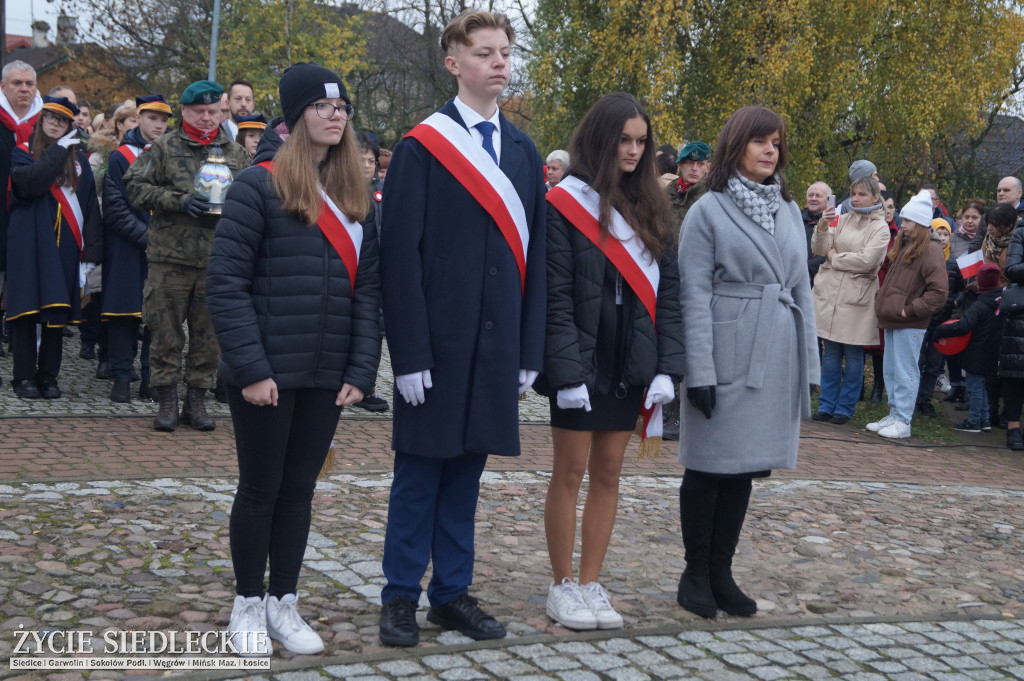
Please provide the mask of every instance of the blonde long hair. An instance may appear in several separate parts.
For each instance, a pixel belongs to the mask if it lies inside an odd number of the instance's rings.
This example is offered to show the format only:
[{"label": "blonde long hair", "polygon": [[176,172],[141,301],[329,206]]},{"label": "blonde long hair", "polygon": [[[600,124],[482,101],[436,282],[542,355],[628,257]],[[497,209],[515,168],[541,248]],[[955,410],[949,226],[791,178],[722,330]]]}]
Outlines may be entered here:
[{"label": "blonde long hair", "polygon": [[360,221],[365,219],[371,209],[369,189],[359,162],[359,155],[352,127],[346,123],[340,143],[329,147],[325,161],[318,170],[305,122],[300,118],[274,157],[273,183],[283,209],[297,216],[309,224],[313,224],[320,216],[322,201],[318,189],[318,185],[323,187],[326,193],[350,220]]}]

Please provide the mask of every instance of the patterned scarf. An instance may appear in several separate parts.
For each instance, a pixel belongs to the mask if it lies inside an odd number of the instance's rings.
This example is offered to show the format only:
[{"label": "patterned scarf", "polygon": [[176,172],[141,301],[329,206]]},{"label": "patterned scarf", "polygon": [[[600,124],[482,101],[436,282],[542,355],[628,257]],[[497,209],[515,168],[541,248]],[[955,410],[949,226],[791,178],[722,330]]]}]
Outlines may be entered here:
[{"label": "patterned scarf", "polygon": [[737,173],[732,176],[727,183],[726,192],[744,214],[754,222],[774,236],[775,222],[774,217],[781,205],[781,192],[777,176],[774,184],[762,184],[756,183]]},{"label": "patterned scarf", "polygon": [[993,263],[999,264],[999,258],[1008,246],[1012,238],[1013,230],[1007,234],[996,237],[989,235],[984,236],[982,248],[986,261]]}]

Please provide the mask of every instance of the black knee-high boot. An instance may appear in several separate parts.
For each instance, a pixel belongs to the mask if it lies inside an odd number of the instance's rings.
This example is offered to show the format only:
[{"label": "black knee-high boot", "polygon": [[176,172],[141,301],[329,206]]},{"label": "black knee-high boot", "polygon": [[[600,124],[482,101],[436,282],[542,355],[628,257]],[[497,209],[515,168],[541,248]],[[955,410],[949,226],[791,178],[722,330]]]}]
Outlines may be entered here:
[{"label": "black knee-high boot", "polygon": [[757,610],[756,602],[744,594],[736,584],[731,573],[732,562],[748,506],[752,485],[751,478],[722,478],[719,483],[715,507],[710,559],[710,584],[715,602],[719,608],[732,615],[745,616],[752,616]]},{"label": "black knee-high boot", "polygon": [[680,489],[680,514],[685,555],[686,567],[680,578],[677,594],[677,602],[687,610],[704,618],[715,618],[717,608],[710,581],[710,566],[715,512],[719,478],[686,469]]}]

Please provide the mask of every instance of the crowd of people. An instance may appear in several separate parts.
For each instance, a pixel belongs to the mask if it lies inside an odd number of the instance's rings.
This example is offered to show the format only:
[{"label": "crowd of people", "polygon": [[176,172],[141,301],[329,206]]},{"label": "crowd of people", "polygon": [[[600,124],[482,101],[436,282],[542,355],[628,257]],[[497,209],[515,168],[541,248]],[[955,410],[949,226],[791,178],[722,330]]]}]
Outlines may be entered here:
[{"label": "crowd of people", "polygon": [[[1006,420],[1009,447],[1024,450],[1019,417],[1024,396],[1024,315],[997,314],[1002,287],[1024,282],[1021,182],[1011,177],[999,183],[996,206],[971,198],[953,218],[927,186],[899,209],[868,160],[850,166],[848,195],[839,200],[824,181],[811,184],[801,211],[784,176],[789,156],[784,118],[764,107],[748,106],[734,112],[714,141],[655,147],[656,132],[641,102],[627,92],[602,96],[578,123],[567,146],[542,158],[530,138],[503,116],[497,102],[509,79],[514,31],[505,15],[467,9],[444,28],[440,47],[459,93],[388,151],[350,124],[356,111],[339,75],[314,63],[293,63],[279,79],[280,117],[257,112],[251,83],[196,81],[179,94],[178,126],[168,129],[173,110],[161,94],[143,94],[95,117],[67,86],[40,95],[30,65],[6,64],[0,95],[0,182],[10,180],[10,208],[0,211],[16,395],[25,399],[57,397],[64,327],[83,323],[82,357],[99,344],[99,371],[113,380],[112,401],[130,401],[134,360],[142,343],[140,397],[158,400],[155,430],[214,429],[204,399],[218,388],[231,408],[240,477],[229,523],[236,592],[228,629],[241,654],[269,655],[271,638],[297,654],[317,654],[324,644],[298,612],[298,581],[310,526],[312,494],[345,406],[389,409],[374,393],[385,328],[396,387],[393,427],[394,470],[384,545],[379,639],[390,646],[419,643],[418,604],[429,567],[427,620],[479,640],[505,637],[505,627],[472,597],[476,508],[487,457],[519,455],[518,397],[532,388],[550,401],[553,465],[543,518],[551,567],[545,612],[570,630],[613,629],[624,625],[600,579],[615,520],[622,463],[633,430],[642,434],[641,453],[676,439],[685,473],[678,493],[686,568],[678,580],[677,603],[701,617],[754,615],[758,605],[733,580],[732,565],[755,479],[796,467],[801,420],[846,423],[863,397],[866,357],[873,361],[872,402],[888,395],[889,413],[867,428],[889,438],[909,438],[914,411],[934,414],[930,396],[947,369],[950,400],[968,400],[968,415],[955,428],[975,433]],[[228,168],[234,179],[224,197],[197,181],[204,163]],[[961,355],[942,355],[934,342],[972,332]],[[578,566],[574,566],[579,495],[588,474]]]}]

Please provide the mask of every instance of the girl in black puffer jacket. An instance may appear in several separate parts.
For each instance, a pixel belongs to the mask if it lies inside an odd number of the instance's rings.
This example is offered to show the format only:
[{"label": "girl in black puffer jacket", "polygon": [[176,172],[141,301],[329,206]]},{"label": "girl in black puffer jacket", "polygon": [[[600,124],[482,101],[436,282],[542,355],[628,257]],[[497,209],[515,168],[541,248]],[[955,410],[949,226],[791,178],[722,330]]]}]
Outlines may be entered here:
[{"label": "girl in black puffer jacket", "polygon": [[[649,118],[633,96],[616,92],[599,100],[579,123],[570,146],[570,174],[546,195],[549,202],[547,229],[548,301],[544,379],[538,389],[550,395],[554,464],[545,510],[545,527],[554,580],[549,587],[547,614],[562,625],[576,630],[619,628],[623,623],[598,580],[615,518],[619,477],[626,446],[642,407],[670,401],[684,368],[678,267],[674,253],[668,202],[658,183]],[[573,579],[572,561],[579,490],[585,472],[591,479],[583,514],[584,535],[578,581]]]},{"label": "girl in black puffer jacket", "polygon": [[[1006,316],[1003,321],[1003,329],[999,355],[999,374],[1002,381],[1002,393],[1004,401],[1004,414],[1007,421],[1007,447],[1019,451],[1024,450],[1024,440],[1020,425],[1022,402],[1024,398],[1024,316]],[[1004,275],[1011,284],[1024,285],[1024,227],[1019,226],[1013,233],[1006,254]]]},{"label": "girl in black puffer jacket", "polygon": [[[266,131],[252,167],[241,173],[229,189],[208,265],[207,302],[222,351],[220,374],[225,382],[235,432],[239,467],[239,486],[231,514],[230,539],[237,594],[228,629],[236,648],[248,655],[270,654],[268,635],[296,654],[314,654],[323,650],[322,639],[301,619],[296,609],[297,583],[310,525],[312,494],[343,407],[359,401],[373,386],[380,354],[378,248],[375,224],[356,221],[371,212],[369,194],[360,169],[354,131],[346,124],[354,111],[338,76],[313,63],[299,63],[286,70],[279,87],[285,122],[274,121]],[[270,558],[269,593],[265,597],[263,576]]]}]

